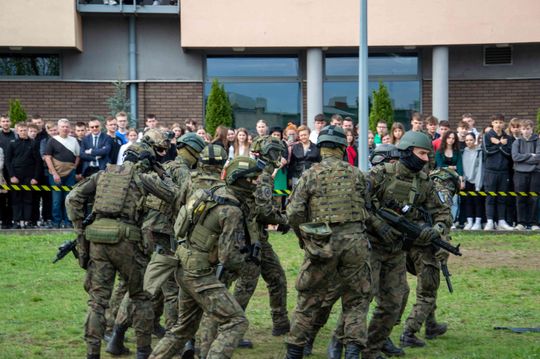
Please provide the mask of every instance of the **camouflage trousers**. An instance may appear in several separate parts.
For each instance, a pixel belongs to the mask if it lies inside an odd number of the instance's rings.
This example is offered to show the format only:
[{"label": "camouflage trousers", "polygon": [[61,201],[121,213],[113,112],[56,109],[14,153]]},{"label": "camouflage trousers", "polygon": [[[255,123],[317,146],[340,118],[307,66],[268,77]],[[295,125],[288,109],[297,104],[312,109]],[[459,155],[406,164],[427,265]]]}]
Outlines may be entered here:
[{"label": "camouflage trousers", "polygon": [[274,327],[289,327],[289,322],[287,308],[287,285],[285,273],[278,256],[273,249],[267,238],[261,238],[261,262],[259,266],[249,262],[241,271],[238,279],[235,285],[234,296],[243,309],[245,310],[256,288],[260,275],[266,283],[269,295],[272,320]]},{"label": "camouflage trousers", "polygon": [[359,223],[348,223],[332,226],[333,233],[329,239],[333,256],[324,260],[312,257],[306,252],[296,283],[298,294],[296,308],[292,318],[292,326],[287,339],[287,343],[303,347],[309,338],[313,325],[313,319],[321,306],[336,278],[343,284],[342,296],[344,344],[357,344],[362,348],[366,346],[367,338],[367,330],[366,325],[371,285],[371,274],[368,244],[363,225]]},{"label": "camouflage trousers", "polygon": [[[405,255],[402,251],[392,254],[385,251],[374,249],[370,254],[370,261],[372,273],[372,288],[370,302],[375,298],[377,304],[368,328],[368,336],[367,347],[364,353],[365,358],[375,357],[382,347],[384,341],[390,334],[393,327],[398,321],[405,307],[409,289],[406,279],[405,260]],[[313,319],[313,330],[310,337],[314,339],[320,329],[326,324],[334,304],[340,297],[343,291],[343,287],[336,277],[334,281],[335,285],[331,287],[324,299],[318,312]],[[338,320],[334,335],[340,342],[344,342],[345,338],[342,314]]]},{"label": "camouflage trousers", "polygon": [[436,306],[437,293],[440,283],[440,271],[438,262],[431,247],[421,247],[413,246],[407,254],[407,262],[413,264],[417,277],[416,301],[408,318],[405,323],[405,330],[415,333],[419,331],[425,321],[429,318],[434,321],[434,313]]},{"label": "camouflage trousers", "polygon": [[363,354],[363,358],[375,358],[381,349],[385,341],[390,335],[393,328],[399,320],[404,308],[403,301],[406,305],[407,296],[409,289],[406,276],[405,253],[402,251],[391,253],[380,250],[374,250],[371,254],[371,265],[373,277],[373,282],[372,299],[377,303],[368,327],[368,344],[366,349]]},{"label": "camouflage trousers", "polygon": [[113,289],[116,272],[125,279],[129,296],[133,304],[133,325],[137,339],[137,347],[144,347],[151,344],[151,332],[153,317],[153,313],[150,302],[150,295],[143,290],[143,276],[147,261],[145,256],[138,243],[123,240],[116,244],[90,244],[90,258],[84,286],[90,297],[88,303],[89,309],[85,325],[85,338],[88,354],[99,354],[101,345],[106,326],[105,312],[108,307]]},{"label": "camouflage trousers", "polygon": [[248,322],[241,307],[228,291],[223,283],[219,282],[213,270],[206,274],[192,275],[183,271],[182,267],[178,267],[175,276],[181,288],[178,305],[178,319],[175,324],[158,343],[151,355],[151,359],[171,358],[179,353],[189,339],[194,338],[203,313],[207,314],[210,320],[218,324],[218,334],[211,346],[206,357],[208,359],[231,358],[234,351],[248,327]]}]

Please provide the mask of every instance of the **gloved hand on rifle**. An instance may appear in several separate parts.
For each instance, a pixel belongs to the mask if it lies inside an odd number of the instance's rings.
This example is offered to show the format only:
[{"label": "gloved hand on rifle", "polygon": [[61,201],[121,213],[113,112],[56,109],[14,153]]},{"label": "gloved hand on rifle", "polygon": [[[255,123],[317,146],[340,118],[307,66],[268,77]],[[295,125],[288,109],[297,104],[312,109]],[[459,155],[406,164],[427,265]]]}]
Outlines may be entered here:
[{"label": "gloved hand on rifle", "polygon": [[427,226],[423,228],[418,238],[415,240],[414,245],[423,246],[427,246],[431,244],[431,240],[435,237],[439,237],[445,233],[446,227],[441,223],[437,223],[431,227]]},{"label": "gloved hand on rifle", "polygon": [[394,242],[399,238],[400,234],[399,232],[389,225],[385,223],[381,224],[383,225],[378,226],[377,230],[377,234],[386,242],[389,243]]}]

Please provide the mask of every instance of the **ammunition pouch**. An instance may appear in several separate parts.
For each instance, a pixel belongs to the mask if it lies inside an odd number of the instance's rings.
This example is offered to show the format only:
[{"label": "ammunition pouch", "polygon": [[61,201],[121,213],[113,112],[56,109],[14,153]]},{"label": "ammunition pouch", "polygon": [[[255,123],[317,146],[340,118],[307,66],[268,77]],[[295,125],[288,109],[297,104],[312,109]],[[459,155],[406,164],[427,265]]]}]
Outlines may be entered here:
[{"label": "ammunition pouch", "polygon": [[116,219],[106,218],[101,218],[96,220],[85,228],[85,236],[87,240],[93,243],[106,244],[114,244],[119,242],[122,240],[126,240],[134,242],[142,242],[142,236],[140,228],[134,225],[124,223]]},{"label": "ammunition pouch", "polygon": [[304,249],[311,260],[316,261],[324,261],[332,258],[333,254],[330,238],[332,234],[332,230],[327,223],[306,223],[299,226],[300,231],[304,245]]},{"label": "ammunition pouch", "polygon": [[214,266],[210,263],[209,258],[209,253],[201,252],[187,247],[182,245],[177,248],[176,252],[176,256],[180,261],[182,267],[185,272],[192,276],[205,276],[214,273]]}]

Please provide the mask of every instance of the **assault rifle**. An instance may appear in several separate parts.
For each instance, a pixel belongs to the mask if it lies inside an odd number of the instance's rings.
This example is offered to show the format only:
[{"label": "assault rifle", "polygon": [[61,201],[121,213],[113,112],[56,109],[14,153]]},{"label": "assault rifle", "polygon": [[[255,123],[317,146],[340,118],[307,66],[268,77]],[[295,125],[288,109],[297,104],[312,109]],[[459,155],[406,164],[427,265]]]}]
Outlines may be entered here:
[{"label": "assault rifle", "polygon": [[[376,211],[377,215],[392,227],[404,235],[406,245],[410,245],[417,239],[424,228],[408,220],[403,216],[388,208],[382,208]],[[440,235],[434,235],[431,239],[431,244],[438,249],[443,249],[456,256],[463,256],[459,249],[460,245],[454,246],[447,242],[441,239]]]},{"label": "assault rifle", "polygon": [[[69,240],[64,241],[58,248],[58,251],[54,260],[53,259],[53,264],[54,264],[63,259],[67,255],[71,252],[77,260],[79,258],[79,254],[76,248],[77,244],[77,239],[69,241]],[[82,225],[83,229],[94,221],[95,216],[92,212],[83,220]]]}]

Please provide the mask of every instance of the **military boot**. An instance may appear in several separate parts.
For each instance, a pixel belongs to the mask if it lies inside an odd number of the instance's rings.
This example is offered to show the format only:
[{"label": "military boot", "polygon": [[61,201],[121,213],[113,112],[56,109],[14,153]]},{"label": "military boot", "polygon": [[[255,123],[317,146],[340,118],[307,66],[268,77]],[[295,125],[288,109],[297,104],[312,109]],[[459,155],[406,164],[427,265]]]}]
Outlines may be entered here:
[{"label": "military boot", "polygon": [[287,313],[276,312],[272,312],[272,319],[273,325],[272,332],[272,336],[279,336],[287,334],[290,330],[290,322],[287,316]]},{"label": "military boot", "polygon": [[119,325],[115,325],[113,329],[112,335],[110,340],[107,345],[106,352],[116,356],[129,354],[130,352],[128,348],[124,346],[124,341],[125,333],[128,328],[124,326]]},{"label": "military boot", "polygon": [[360,359],[360,357],[361,349],[359,345],[352,343],[348,344],[347,344],[345,348],[345,359]]},{"label": "military boot", "polygon": [[400,341],[401,347],[423,347],[425,346],[425,342],[420,339],[416,337],[415,333],[406,329],[400,337]]},{"label": "military boot", "polygon": [[188,341],[187,341],[184,347],[184,348],[181,359],[194,359],[195,355],[195,341],[196,340],[192,339]]},{"label": "military boot", "polygon": [[303,347],[292,344],[287,344],[287,350],[286,354],[285,359],[302,359],[303,357]]},{"label": "military boot", "polygon": [[447,331],[448,327],[446,323],[437,323],[434,310],[433,312],[432,310],[426,318],[425,327],[426,339],[433,339],[439,336],[444,334]]},{"label": "military boot", "polygon": [[152,353],[152,349],[150,345],[143,347],[138,347],[137,350],[136,355],[136,359],[148,359],[151,353]]},{"label": "military boot", "polygon": [[383,353],[389,356],[404,356],[405,354],[404,350],[394,345],[394,344],[390,338],[389,336],[385,341],[381,350]]},{"label": "military boot", "polygon": [[87,354],[87,357],[85,358],[90,359],[100,359],[100,354]]},{"label": "military boot", "polygon": [[342,355],[343,348],[343,344],[334,336],[333,335],[327,349],[327,355],[328,359],[340,359]]},{"label": "military boot", "polygon": [[237,346],[239,348],[247,349],[251,349],[253,348],[253,344],[251,340],[243,338],[239,341],[239,342]]},{"label": "military boot", "polygon": [[312,355],[313,346],[314,340],[314,338],[309,338],[307,341],[305,346],[304,347],[303,353],[304,357],[306,357]]},{"label": "military boot", "polygon": [[427,321],[426,323],[425,334],[426,339],[434,339],[439,336],[443,335],[447,331],[448,327],[446,323],[432,323],[428,325]]}]

